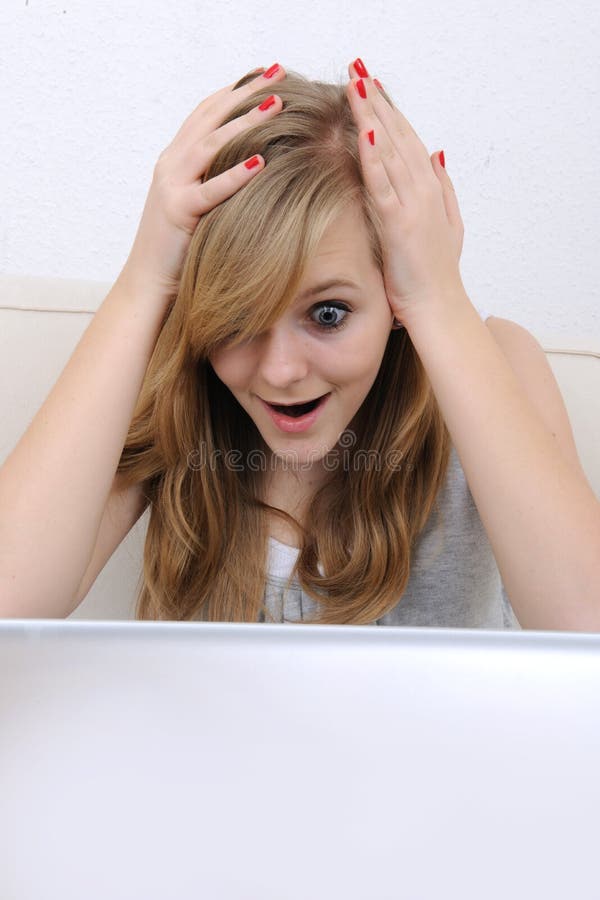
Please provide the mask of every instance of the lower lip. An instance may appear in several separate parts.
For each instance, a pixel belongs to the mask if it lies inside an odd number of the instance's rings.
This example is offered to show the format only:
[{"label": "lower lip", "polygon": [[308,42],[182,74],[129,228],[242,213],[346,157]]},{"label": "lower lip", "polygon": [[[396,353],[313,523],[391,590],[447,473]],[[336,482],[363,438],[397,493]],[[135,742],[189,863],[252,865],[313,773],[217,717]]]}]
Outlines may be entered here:
[{"label": "lower lip", "polygon": [[327,394],[322,398],[317,406],[311,411],[300,417],[294,417],[283,414],[275,410],[267,403],[261,399],[261,401],[277,427],[282,431],[289,433],[297,433],[304,432],[312,426],[325,406],[331,394]]}]

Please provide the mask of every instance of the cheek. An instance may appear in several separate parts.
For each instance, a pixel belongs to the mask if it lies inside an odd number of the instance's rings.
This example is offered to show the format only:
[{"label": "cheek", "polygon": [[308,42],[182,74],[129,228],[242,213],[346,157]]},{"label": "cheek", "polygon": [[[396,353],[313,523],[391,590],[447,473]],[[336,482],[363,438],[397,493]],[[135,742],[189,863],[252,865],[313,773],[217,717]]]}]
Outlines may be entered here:
[{"label": "cheek", "polygon": [[209,361],[219,379],[228,387],[233,390],[242,388],[248,377],[251,369],[251,362],[248,353],[244,351],[244,347],[233,347],[235,348],[223,349],[216,352],[209,357]]},{"label": "cheek", "polygon": [[359,379],[373,376],[379,371],[389,336],[389,327],[374,327],[371,322],[367,327],[357,330],[343,347],[336,348],[332,355],[332,364],[344,370],[348,379]]},{"label": "cheek", "polygon": [[329,352],[327,361],[321,369],[322,375],[331,383],[342,389],[348,397],[361,396],[368,391],[379,370],[381,360],[380,356],[365,348],[364,343],[360,342],[356,347],[351,348],[347,346],[342,350],[337,348]]}]

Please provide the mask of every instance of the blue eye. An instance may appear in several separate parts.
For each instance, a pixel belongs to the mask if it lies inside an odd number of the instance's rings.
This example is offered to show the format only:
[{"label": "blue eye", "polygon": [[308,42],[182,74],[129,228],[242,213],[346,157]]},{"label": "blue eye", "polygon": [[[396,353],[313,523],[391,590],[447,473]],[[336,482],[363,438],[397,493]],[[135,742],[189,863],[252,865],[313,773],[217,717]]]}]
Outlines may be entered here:
[{"label": "blue eye", "polygon": [[[318,313],[318,319],[312,319],[319,327],[325,330],[333,330],[341,327],[345,324],[349,310],[344,304],[329,301],[316,305],[313,309],[312,313]],[[340,319],[337,315],[339,313],[345,313]]]}]

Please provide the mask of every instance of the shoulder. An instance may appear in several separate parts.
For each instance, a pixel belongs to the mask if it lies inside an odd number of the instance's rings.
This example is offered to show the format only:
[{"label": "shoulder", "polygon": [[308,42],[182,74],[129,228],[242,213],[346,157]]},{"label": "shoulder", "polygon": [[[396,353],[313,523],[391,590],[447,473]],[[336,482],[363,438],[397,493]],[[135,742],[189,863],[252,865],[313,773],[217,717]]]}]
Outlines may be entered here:
[{"label": "shoulder", "polygon": [[511,320],[492,315],[485,317],[485,325],[504,352],[510,355],[514,361],[519,357],[527,364],[533,359],[537,359],[538,363],[543,359],[546,363],[545,352],[533,334],[521,325]]},{"label": "shoulder", "polygon": [[583,474],[576,448],[572,430],[565,404],[555,377],[549,364],[544,350],[535,337],[526,328],[511,320],[490,315],[484,323],[505,356],[517,378],[522,389],[543,422],[555,438],[562,452],[572,463],[579,472]]}]

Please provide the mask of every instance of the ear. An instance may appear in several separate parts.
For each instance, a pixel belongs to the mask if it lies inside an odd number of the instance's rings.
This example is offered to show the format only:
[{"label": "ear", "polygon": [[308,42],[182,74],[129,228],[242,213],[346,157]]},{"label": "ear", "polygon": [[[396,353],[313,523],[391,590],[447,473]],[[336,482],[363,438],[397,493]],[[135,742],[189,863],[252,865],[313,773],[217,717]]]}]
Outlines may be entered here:
[{"label": "ear", "polygon": [[464,234],[464,226],[455,190],[452,182],[445,168],[440,161],[440,151],[431,155],[431,161],[433,169],[442,186],[445,206],[448,219],[456,235],[459,248],[459,256],[462,249]]}]

